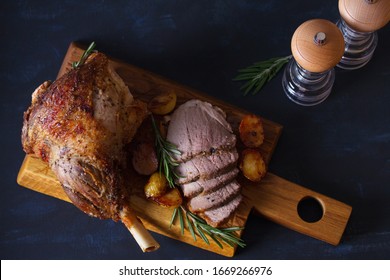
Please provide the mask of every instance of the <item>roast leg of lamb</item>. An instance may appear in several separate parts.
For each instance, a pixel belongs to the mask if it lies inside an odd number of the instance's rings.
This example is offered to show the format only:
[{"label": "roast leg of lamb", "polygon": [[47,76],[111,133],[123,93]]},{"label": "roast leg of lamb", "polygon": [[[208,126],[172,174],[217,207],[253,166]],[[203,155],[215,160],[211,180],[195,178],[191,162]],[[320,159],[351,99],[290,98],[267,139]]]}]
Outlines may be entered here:
[{"label": "roast leg of lamb", "polygon": [[37,88],[32,96],[32,103],[24,115],[24,122],[22,132],[22,144],[26,153],[35,155],[48,163],[60,182],[64,190],[74,205],[89,215],[103,219],[121,220],[130,230],[144,251],[150,251],[158,248],[158,244],[142,226],[128,205],[128,191],[124,185],[123,174],[126,161],[124,148],[132,139],[141,123],[147,115],[146,105],[134,99],[124,82],[111,67],[106,56],[101,53],[93,53],[82,66],[70,71],[52,83],[46,82]]},{"label": "roast leg of lamb", "polygon": [[179,164],[175,170],[179,177],[176,181],[180,186],[187,201],[188,208],[205,219],[207,223],[215,227],[221,226],[234,214],[242,200],[241,187],[235,179],[238,173],[237,165],[238,155],[236,148],[236,137],[230,125],[226,120],[226,115],[220,108],[199,100],[190,100],[177,108],[171,117],[167,134],[167,140],[176,145],[181,154],[175,158]]}]

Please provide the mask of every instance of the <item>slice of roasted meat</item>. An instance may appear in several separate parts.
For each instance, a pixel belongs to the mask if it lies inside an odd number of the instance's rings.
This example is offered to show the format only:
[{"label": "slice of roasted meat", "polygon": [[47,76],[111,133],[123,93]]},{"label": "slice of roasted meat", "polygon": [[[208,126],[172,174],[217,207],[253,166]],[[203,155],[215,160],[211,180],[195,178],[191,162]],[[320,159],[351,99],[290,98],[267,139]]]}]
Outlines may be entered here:
[{"label": "slice of roasted meat", "polygon": [[37,88],[32,96],[32,103],[24,115],[24,122],[22,132],[22,144],[26,153],[33,154],[48,163],[74,205],[89,215],[103,219],[122,220],[127,226],[137,221],[127,203],[128,191],[124,185],[123,174],[126,162],[124,146],[129,143],[147,114],[146,104],[134,99],[126,85],[109,64],[107,57],[101,53],[93,53],[82,66],[71,70],[51,84],[47,81]]},{"label": "slice of roasted meat", "polygon": [[172,114],[168,129],[167,140],[176,145],[182,155],[176,159],[179,163],[175,170],[179,177],[176,181],[180,186],[187,201],[188,208],[202,217],[211,225],[215,227],[223,225],[234,214],[242,200],[241,187],[235,179],[238,173],[237,162],[239,157],[236,147],[236,137],[227,121],[225,112],[219,108],[209,103],[194,99],[183,104]]}]

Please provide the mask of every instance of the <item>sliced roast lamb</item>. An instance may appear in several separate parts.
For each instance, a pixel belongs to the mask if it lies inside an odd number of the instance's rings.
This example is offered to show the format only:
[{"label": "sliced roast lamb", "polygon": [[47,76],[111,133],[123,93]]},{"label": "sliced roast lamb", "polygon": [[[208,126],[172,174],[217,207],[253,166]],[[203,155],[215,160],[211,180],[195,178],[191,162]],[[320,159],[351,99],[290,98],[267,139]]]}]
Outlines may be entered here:
[{"label": "sliced roast lamb", "polygon": [[241,188],[235,179],[238,173],[237,165],[238,155],[236,148],[236,137],[230,125],[226,120],[226,115],[220,108],[199,100],[190,100],[182,105],[172,114],[167,134],[167,140],[176,145],[182,154],[176,158],[179,163],[175,171],[181,177],[175,181],[180,186],[187,201],[188,208],[201,216],[211,225],[215,227],[220,226],[228,220],[237,209],[242,199]]},{"label": "sliced roast lamb", "polygon": [[236,210],[240,204],[242,200],[242,195],[238,195],[233,199],[229,201],[225,204],[220,207],[215,208],[208,210],[203,213],[207,220],[207,221],[210,225],[217,226],[221,224],[225,221],[229,219],[230,217]]},{"label": "sliced roast lamb", "polygon": [[236,165],[238,159],[238,155],[237,150],[233,149],[228,151],[221,150],[209,155],[205,154],[201,154],[192,158],[187,161],[183,162],[176,168],[176,173],[181,177],[177,180],[180,185],[195,181],[199,179],[209,179],[213,178],[233,169]]},{"label": "sliced roast lamb", "polygon": [[241,187],[235,180],[230,183],[225,185],[217,190],[208,194],[199,195],[189,200],[188,203],[189,209],[193,212],[203,212],[207,210],[215,208],[222,205],[232,198],[236,197],[239,194]]},{"label": "sliced roast lamb", "polygon": [[226,120],[226,114],[220,108],[213,106],[209,103],[196,100],[190,100],[175,110],[172,121],[170,122],[167,135],[167,139],[174,142],[182,153],[177,160],[181,161],[185,161],[197,155],[207,153],[212,153],[217,150],[228,150],[235,147],[236,143],[236,136],[234,135],[230,125]]},{"label": "sliced roast lamb", "polygon": [[196,196],[201,193],[206,194],[213,192],[219,188],[229,183],[237,177],[239,171],[237,167],[219,176],[211,179],[201,179],[185,184],[181,185],[185,197],[191,198]]}]

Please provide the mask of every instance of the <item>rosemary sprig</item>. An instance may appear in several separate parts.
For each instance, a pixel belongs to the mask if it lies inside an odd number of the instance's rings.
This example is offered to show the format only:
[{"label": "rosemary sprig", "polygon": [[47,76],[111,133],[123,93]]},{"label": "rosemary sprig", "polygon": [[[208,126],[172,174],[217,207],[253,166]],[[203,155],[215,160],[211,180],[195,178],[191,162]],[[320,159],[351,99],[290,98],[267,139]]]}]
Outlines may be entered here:
[{"label": "rosemary sprig", "polygon": [[253,95],[260,91],[264,85],[272,79],[290,59],[293,56],[289,55],[290,56],[272,58],[268,60],[255,63],[247,68],[241,69],[238,72],[240,73],[232,80],[237,81],[248,81],[239,89],[244,91],[244,96],[248,94],[251,90]]},{"label": "rosemary sprig", "polygon": [[211,226],[206,223],[206,221],[189,211],[187,211],[182,205],[174,209],[170,223],[170,227],[172,226],[177,217],[178,217],[181,229],[182,236],[184,233],[185,224],[184,221],[185,216],[187,228],[196,242],[198,234],[206,244],[210,244],[208,237],[212,239],[220,248],[223,248],[222,241],[232,247],[236,245],[242,247],[242,248],[246,246],[245,242],[233,232],[241,230],[244,228],[242,227],[216,228]]},{"label": "rosemary sprig", "polygon": [[181,153],[174,144],[166,140],[162,137],[158,128],[157,127],[153,116],[151,117],[155,136],[155,144],[158,158],[159,162],[159,172],[164,174],[167,180],[170,187],[175,189],[175,185],[174,180],[181,177],[175,173],[174,168],[179,165],[177,161],[173,158],[173,154],[181,155]]},{"label": "rosemary sprig", "polygon": [[89,46],[84,52],[81,57],[79,61],[76,61],[72,63],[72,68],[74,69],[84,64],[86,60],[89,56],[94,50],[96,46],[95,42],[92,42]]}]

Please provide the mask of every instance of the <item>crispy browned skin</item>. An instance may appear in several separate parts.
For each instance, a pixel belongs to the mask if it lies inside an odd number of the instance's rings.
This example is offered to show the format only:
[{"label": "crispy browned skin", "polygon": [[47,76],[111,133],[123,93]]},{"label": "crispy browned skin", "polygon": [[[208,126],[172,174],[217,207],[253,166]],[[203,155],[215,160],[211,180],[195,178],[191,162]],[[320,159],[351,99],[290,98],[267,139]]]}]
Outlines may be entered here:
[{"label": "crispy browned skin", "polygon": [[85,64],[78,68],[69,72],[51,84],[46,82],[36,89],[32,97],[32,104],[24,114],[24,122],[22,132],[22,144],[26,153],[35,155],[48,163],[61,183],[66,193],[76,206],[89,215],[101,218],[111,218],[119,221],[119,215],[127,190],[123,187],[121,172],[124,168],[125,160],[124,146],[131,141],[137,129],[146,115],[146,107],[144,103],[134,100],[127,87],[122,80],[109,65],[107,57],[100,53],[95,53],[90,56]]}]

